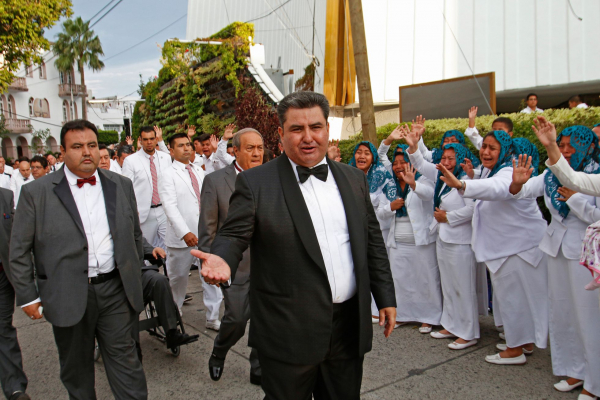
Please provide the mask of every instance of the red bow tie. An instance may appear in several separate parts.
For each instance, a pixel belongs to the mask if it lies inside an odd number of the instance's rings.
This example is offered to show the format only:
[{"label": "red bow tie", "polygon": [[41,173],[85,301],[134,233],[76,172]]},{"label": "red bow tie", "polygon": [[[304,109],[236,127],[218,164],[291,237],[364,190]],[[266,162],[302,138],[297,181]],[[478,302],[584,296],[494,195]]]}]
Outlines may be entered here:
[{"label": "red bow tie", "polygon": [[77,179],[77,185],[80,189],[81,188],[85,185],[84,184],[88,183],[93,186],[96,184],[96,178],[95,176],[91,176],[91,177],[83,179]]}]

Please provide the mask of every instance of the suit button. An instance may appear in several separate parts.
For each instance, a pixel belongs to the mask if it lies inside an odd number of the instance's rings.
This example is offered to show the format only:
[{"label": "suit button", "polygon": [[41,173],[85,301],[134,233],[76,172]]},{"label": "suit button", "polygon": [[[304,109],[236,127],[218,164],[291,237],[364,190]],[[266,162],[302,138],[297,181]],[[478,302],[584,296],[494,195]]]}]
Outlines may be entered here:
[{"label": "suit button", "polygon": [[88,249],[87,245],[86,247],[85,245],[83,249],[85,250],[83,251],[85,251],[89,250]]},{"label": "suit button", "polygon": [[86,269],[83,271],[86,275],[88,272],[88,270]]}]

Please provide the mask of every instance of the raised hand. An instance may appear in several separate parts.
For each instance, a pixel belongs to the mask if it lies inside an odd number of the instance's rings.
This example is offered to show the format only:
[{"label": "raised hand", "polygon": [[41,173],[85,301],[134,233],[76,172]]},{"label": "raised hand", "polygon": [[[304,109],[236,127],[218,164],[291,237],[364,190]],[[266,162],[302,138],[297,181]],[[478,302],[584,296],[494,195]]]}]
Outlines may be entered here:
[{"label": "raised hand", "polygon": [[218,147],[219,140],[214,134],[210,136],[210,144],[211,152],[214,153],[217,151]]},{"label": "raised hand", "polygon": [[447,214],[447,212],[446,211],[441,209],[438,207],[436,207],[434,213],[434,218],[440,223],[448,223]]},{"label": "raised hand", "polygon": [[229,141],[233,136],[233,134],[236,129],[237,128],[235,124],[230,124],[226,126],[224,132],[222,139],[226,141]]},{"label": "raised hand", "polygon": [[540,142],[543,146],[547,148],[552,144],[556,144],[557,133],[554,125],[543,116],[537,116],[534,120],[535,125],[532,126],[533,131],[535,132]]},{"label": "raised hand", "polygon": [[390,207],[392,211],[395,211],[403,207],[405,203],[405,200],[401,198],[398,198],[390,203]]},{"label": "raised hand", "polygon": [[159,142],[163,141],[162,134],[162,129],[160,127],[156,126],[153,127],[153,128],[156,135],[157,142]]},{"label": "raised hand", "polygon": [[194,135],[195,137],[196,132],[196,128],[195,125],[189,125],[188,127],[187,134],[191,141],[191,139]]},{"label": "raised hand", "polygon": [[415,120],[412,121],[411,131],[415,132],[417,135],[419,140],[425,132],[425,125],[424,127],[425,122],[425,118],[422,115],[418,115]]},{"label": "raised hand", "polygon": [[521,191],[523,185],[528,181],[531,176],[533,172],[533,168],[531,167],[531,163],[532,157],[523,154],[518,156],[518,165],[514,158],[512,161],[513,167],[513,171],[512,182],[509,188],[509,192],[513,195],[515,195]]},{"label": "raised hand", "polygon": [[405,183],[409,185],[412,189],[413,190],[415,190],[416,184],[415,175],[416,177],[416,169],[411,166],[413,165],[407,164],[405,168],[404,172],[400,173]]},{"label": "raised hand", "polygon": [[410,131],[407,130],[405,135],[403,137],[409,146],[409,152],[410,154],[414,154],[418,149],[418,144],[420,137],[417,132],[413,129]]},{"label": "raised hand", "polygon": [[463,170],[471,180],[472,179],[474,178],[474,167],[470,159],[466,158],[464,159],[464,163],[461,163],[460,165]]},{"label": "raised hand", "polygon": [[441,164],[437,164],[436,167],[438,170],[442,172],[443,176],[439,178],[450,187],[454,188],[459,189],[462,187],[462,183],[460,181],[453,173],[449,171]]},{"label": "raised hand", "polygon": [[468,113],[469,123],[469,128],[474,128],[475,126],[475,120],[477,115],[478,107],[474,106],[470,108]]},{"label": "raised hand", "polygon": [[558,193],[562,196],[561,198],[557,198],[558,201],[562,201],[565,202],[570,199],[573,195],[577,193],[577,192],[568,188],[563,186],[563,187],[558,188]]},{"label": "raised hand", "polygon": [[396,141],[402,139],[402,130],[405,125],[403,125],[399,124],[390,134],[384,141],[384,144],[388,146],[392,144],[393,141]]},{"label": "raised hand", "polygon": [[201,274],[206,282],[213,285],[227,282],[231,276],[231,270],[229,266],[221,257],[208,253],[197,250],[191,250],[192,255],[202,260]]},{"label": "raised hand", "polygon": [[335,141],[334,139],[334,141],[330,141],[329,146],[327,152],[328,157],[332,160],[339,162],[341,161],[341,152],[338,146],[339,146],[339,140]]},{"label": "raised hand", "polygon": [[130,136],[126,136],[125,140],[126,144],[130,146],[133,145],[133,138]]}]

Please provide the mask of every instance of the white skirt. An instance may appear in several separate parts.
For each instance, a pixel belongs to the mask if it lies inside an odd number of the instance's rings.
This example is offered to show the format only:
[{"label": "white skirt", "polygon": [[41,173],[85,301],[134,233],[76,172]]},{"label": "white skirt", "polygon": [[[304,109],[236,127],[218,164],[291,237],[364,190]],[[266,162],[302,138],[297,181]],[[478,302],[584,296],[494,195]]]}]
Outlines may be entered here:
[{"label": "white skirt", "polygon": [[444,242],[438,237],[436,247],[443,298],[443,310],[441,318],[441,324],[446,330],[460,338],[468,341],[480,338],[479,321],[479,312],[477,290],[477,269],[478,265],[470,245],[466,244],[452,244]]},{"label": "white skirt", "polygon": [[435,243],[419,246],[396,242],[396,248],[390,248],[389,252],[391,268],[394,281],[397,304],[397,314],[396,321],[401,322],[416,322],[439,325],[442,313],[442,297],[439,270],[435,250]]},{"label": "white skirt", "polygon": [[[372,316],[379,316],[379,311],[374,299],[372,295],[371,309],[372,307]],[[381,231],[384,242],[385,243],[389,233],[389,229],[386,229]],[[388,258],[389,256],[389,249],[386,245],[386,250],[388,253]]]},{"label": "white skirt", "polygon": [[579,260],[567,260],[560,250],[557,257],[548,257],[548,271],[550,310],[550,335],[552,364],[554,375],[563,376],[584,380],[584,388],[591,393],[600,394],[600,312],[595,291],[586,291],[584,287],[590,280],[591,275],[587,269],[579,264]]},{"label": "white skirt", "polygon": [[546,348],[548,333],[548,297],[547,264],[545,254],[537,267],[532,266],[517,255],[511,255],[504,263],[496,273],[490,272],[494,293],[494,315],[499,312],[504,328],[508,347],[514,348],[533,343],[539,348]]}]

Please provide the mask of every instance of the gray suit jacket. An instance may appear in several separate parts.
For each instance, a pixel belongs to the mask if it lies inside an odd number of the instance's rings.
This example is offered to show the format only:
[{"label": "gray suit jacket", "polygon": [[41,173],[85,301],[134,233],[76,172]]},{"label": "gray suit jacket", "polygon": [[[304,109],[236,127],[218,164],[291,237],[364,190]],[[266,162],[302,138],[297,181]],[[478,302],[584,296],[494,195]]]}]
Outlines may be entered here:
[{"label": "gray suit jacket", "polygon": [[[205,252],[209,252],[213,241],[217,233],[227,218],[230,198],[235,189],[235,184],[237,176],[234,164],[206,175],[202,186],[201,197],[201,212],[199,220],[198,249]],[[245,284],[250,278],[250,248],[244,252],[235,277],[231,284]]]},{"label": "gray suit jacket", "polygon": [[14,200],[13,192],[7,189],[0,188],[0,212],[2,220],[0,230],[0,260],[5,269],[9,269],[6,267],[9,263],[9,244],[13,218]]},{"label": "gray suit jacket", "polygon": [[[40,297],[43,305],[45,318],[55,326],[68,327],[77,324],[83,316],[87,305],[88,279],[88,245],[82,222],[63,168],[54,173],[43,177],[23,187],[11,237],[10,251],[9,276],[16,292],[17,306],[29,303]],[[135,311],[140,312],[143,308],[141,280],[141,267],[143,260],[142,236],[133,186],[130,180],[115,173],[99,169],[98,173],[102,187],[110,230],[114,244],[114,257],[128,301]],[[34,277],[31,250],[34,256],[37,286]]]}]

